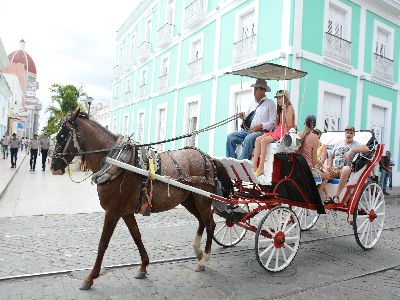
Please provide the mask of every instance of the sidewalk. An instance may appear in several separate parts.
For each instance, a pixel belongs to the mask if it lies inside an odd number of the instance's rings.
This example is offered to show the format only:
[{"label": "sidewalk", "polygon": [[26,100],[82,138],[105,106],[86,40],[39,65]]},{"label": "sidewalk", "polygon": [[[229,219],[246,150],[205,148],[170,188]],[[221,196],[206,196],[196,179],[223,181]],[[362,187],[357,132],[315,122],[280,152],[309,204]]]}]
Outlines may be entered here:
[{"label": "sidewalk", "polygon": [[18,153],[17,165],[16,168],[11,168],[11,163],[10,152],[8,158],[4,159],[3,159],[2,154],[1,152],[0,159],[0,200],[3,195],[5,191],[19,169],[24,160],[29,158],[28,154],[23,149],[22,153],[20,150]]}]

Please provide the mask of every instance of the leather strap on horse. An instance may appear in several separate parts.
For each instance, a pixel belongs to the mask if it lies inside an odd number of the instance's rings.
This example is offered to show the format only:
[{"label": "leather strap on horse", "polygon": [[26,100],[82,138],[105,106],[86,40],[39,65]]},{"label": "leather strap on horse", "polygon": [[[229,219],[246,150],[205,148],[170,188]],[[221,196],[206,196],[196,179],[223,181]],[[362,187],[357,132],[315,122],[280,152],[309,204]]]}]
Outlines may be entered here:
[{"label": "leather strap on horse", "polygon": [[174,164],[179,174],[179,179],[183,179],[187,177],[186,174],[184,174],[179,164],[175,158],[174,158],[170,152],[171,151],[167,151],[166,154],[170,157]]},{"label": "leather strap on horse", "polygon": [[211,160],[211,157],[207,154],[198,148],[194,147],[186,147],[183,149],[192,149],[198,151],[201,155],[204,161],[205,172],[205,176],[207,180],[209,177],[209,171],[210,171],[208,162]]},{"label": "leather strap on horse", "polygon": [[[151,204],[152,200],[153,186],[151,178],[147,178],[147,180],[142,182],[142,185],[138,201],[138,205],[135,211],[135,213],[140,213],[144,216],[150,216],[152,206]],[[150,185],[150,192],[148,192],[149,188]]]}]

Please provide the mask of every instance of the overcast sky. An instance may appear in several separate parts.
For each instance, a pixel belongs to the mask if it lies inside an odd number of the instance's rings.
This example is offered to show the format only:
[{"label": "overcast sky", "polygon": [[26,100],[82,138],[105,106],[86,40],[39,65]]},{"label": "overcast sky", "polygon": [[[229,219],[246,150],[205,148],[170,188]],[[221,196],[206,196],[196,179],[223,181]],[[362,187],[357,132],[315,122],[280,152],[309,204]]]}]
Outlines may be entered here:
[{"label": "overcast sky", "polygon": [[50,95],[49,88],[53,83],[64,84],[72,84],[76,86],[83,86],[85,92],[96,100],[108,104],[111,97],[111,91],[112,69],[115,63],[115,33],[136,6],[139,0],[72,0],[66,1],[42,0],[38,1],[26,0],[1,0],[0,19],[0,36],[7,54],[19,49],[19,42],[22,37],[25,41],[25,49],[32,57],[36,65],[39,88],[36,95],[43,105],[41,116],[40,127],[44,126],[47,119],[45,111],[50,102]]}]

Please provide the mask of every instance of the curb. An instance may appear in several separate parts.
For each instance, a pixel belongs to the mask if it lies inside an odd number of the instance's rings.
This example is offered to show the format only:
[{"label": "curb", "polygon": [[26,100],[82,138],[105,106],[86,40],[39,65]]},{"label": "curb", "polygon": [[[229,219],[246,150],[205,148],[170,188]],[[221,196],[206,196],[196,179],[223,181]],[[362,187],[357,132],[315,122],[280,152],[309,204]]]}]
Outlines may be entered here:
[{"label": "curb", "polygon": [[21,161],[21,162],[15,170],[15,171],[3,189],[0,193],[0,201],[3,196],[3,195],[7,189],[10,184],[17,173],[19,169],[23,163],[25,159],[28,155],[29,154],[25,154]]}]

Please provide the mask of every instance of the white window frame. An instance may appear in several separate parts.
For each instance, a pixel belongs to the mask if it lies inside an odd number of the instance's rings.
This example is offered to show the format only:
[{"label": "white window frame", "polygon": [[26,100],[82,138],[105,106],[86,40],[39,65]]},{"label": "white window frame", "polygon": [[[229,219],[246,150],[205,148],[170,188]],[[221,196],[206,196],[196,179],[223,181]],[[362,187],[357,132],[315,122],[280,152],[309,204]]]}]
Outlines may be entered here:
[{"label": "white window frame", "polygon": [[[155,136],[157,142],[161,140],[159,126],[160,111],[163,109],[165,110],[165,137],[162,138],[165,139],[167,135],[167,121],[168,105],[167,103],[157,104],[156,117]],[[165,143],[157,145],[156,146],[157,150],[160,151],[164,151],[165,149]]]},{"label": "white window frame", "polygon": [[125,89],[125,101],[128,102],[131,98],[131,79],[127,78],[126,80]]},{"label": "white window frame", "polygon": [[202,32],[195,36],[190,39],[189,44],[189,63],[193,62],[194,60],[194,58],[192,58],[193,45],[198,41],[200,41],[201,47],[201,51],[200,51],[198,59],[202,59],[203,58],[204,48],[204,32]]},{"label": "white window frame", "polygon": [[379,29],[388,33],[389,34],[389,38],[387,48],[387,52],[385,56],[385,58],[387,58],[391,60],[393,60],[394,54],[394,38],[395,30],[387,25],[377,20],[374,20],[374,29],[373,38],[372,51],[373,55],[375,53],[376,43],[378,35],[378,29]]},{"label": "white window frame", "polygon": [[[245,83],[231,86],[229,92],[229,99],[235,99],[235,95],[240,92],[244,92],[249,90],[251,91],[254,89],[250,86],[251,82],[248,83]],[[236,103],[233,101],[229,101],[229,114],[227,115],[231,116],[235,114],[236,112]],[[229,122],[227,128],[227,135],[235,130],[234,126],[234,122]],[[253,98],[250,100],[255,101],[253,93],[252,92]]]},{"label": "white window frame", "polygon": [[342,130],[348,125],[349,119],[349,113],[351,90],[347,88],[327,82],[319,81],[318,84],[318,93],[317,116],[317,128],[324,129],[324,117],[323,113],[324,99],[325,92],[338,95],[343,97],[342,110],[342,118],[340,123],[340,127]]},{"label": "white window frame", "polygon": [[[197,115],[198,121],[196,125],[196,130],[199,130],[200,116],[201,98],[201,94],[198,94],[185,98],[184,104],[184,108],[183,129],[183,134],[188,134],[189,132],[189,122],[188,118],[189,110],[189,104],[192,103],[197,102]],[[195,145],[197,148],[198,144],[198,135],[196,135],[195,138]],[[184,142],[185,146],[189,145],[188,144],[188,138],[186,138]]]},{"label": "white window frame", "polygon": [[[122,134],[124,135],[128,135],[129,133],[129,115],[130,114],[126,113],[124,115],[123,113],[122,124],[123,124],[122,127]],[[127,120],[126,122],[124,121]],[[126,129],[125,127],[126,125]]]},{"label": "white window frame", "polygon": [[324,28],[324,34],[329,31],[328,30],[328,26],[329,10],[330,6],[332,6],[339,10],[343,11],[345,14],[345,22],[344,35],[342,38],[350,42],[351,42],[351,36],[352,28],[351,24],[352,18],[352,8],[349,6],[337,0],[330,0],[325,2],[325,7]]},{"label": "white window frame", "polygon": [[136,49],[136,31],[134,31],[131,36],[130,43],[131,41],[130,46],[130,62],[132,66],[134,63],[134,57]]},{"label": "white window frame", "polygon": [[259,6],[254,3],[258,1],[254,1],[254,2],[236,12],[235,17],[235,21],[234,38],[233,42],[238,42],[240,33],[239,30],[239,26],[241,19],[241,17],[249,13],[254,10],[255,19],[254,20],[254,31],[257,36],[258,30],[258,7]]},{"label": "white window frame", "polygon": [[[152,20],[152,16],[150,15],[148,16],[147,17],[145,23],[145,28],[144,35],[145,33],[144,40],[145,41],[151,43],[152,33],[152,26],[153,28]],[[147,31],[149,22],[150,24],[150,29],[151,30]],[[149,31],[149,36],[147,36],[147,34]]]},{"label": "white window frame", "polygon": [[[145,67],[140,70],[140,74],[139,87],[143,85],[144,84],[148,85],[147,84],[148,74],[148,68],[147,66]],[[142,75],[145,73],[145,76]],[[143,80],[144,78],[144,82]]]},{"label": "white window frame", "polygon": [[176,8],[176,1],[174,0],[167,0],[166,3],[166,15],[165,13],[166,18],[166,22],[167,24],[169,20],[168,19],[168,12],[170,3],[172,3],[173,9],[171,19],[171,23],[169,24],[174,25],[175,20]]},{"label": "white window frame", "polygon": [[[145,132],[144,125],[146,124],[145,119],[146,121],[146,117],[145,110],[143,109],[141,109],[137,111],[137,118],[136,135],[136,140],[138,143],[142,143],[144,142]],[[143,114],[143,137],[142,135],[141,139],[138,139],[140,131],[139,132],[140,124],[140,115]]]},{"label": "white window frame", "polygon": [[385,126],[384,133],[384,139],[385,149],[389,149],[390,142],[390,138],[392,123],[392,104],[390,101],[383,99],[371,96],[368,96],[368,107],[367,112],[368,110],[367,119],[367,129],[371,129],[368,127],[370,126],[371,118],[372,106],[375,105],[386,109],[385,116],[385,122],[387,126]]},{"label": "white window frame", "polygon": [[166,73],[168,76],[170,69],[170,53],[169,53],[165,55],[160,58],[160,76],[166,75],[162,72],[163,64],[163,62],[166,58],[168,61],[168,72]]}]

